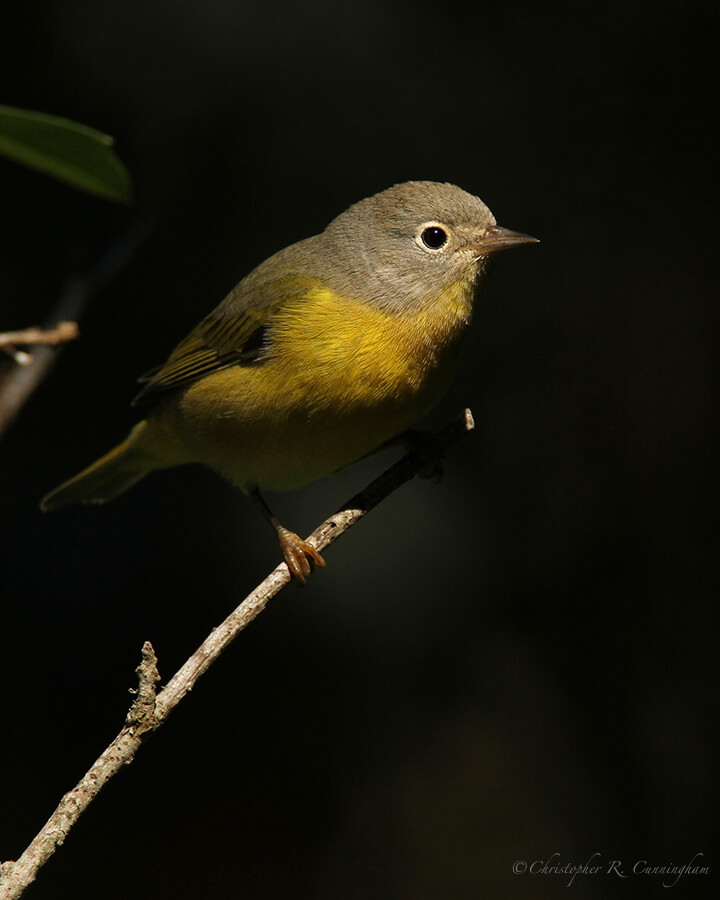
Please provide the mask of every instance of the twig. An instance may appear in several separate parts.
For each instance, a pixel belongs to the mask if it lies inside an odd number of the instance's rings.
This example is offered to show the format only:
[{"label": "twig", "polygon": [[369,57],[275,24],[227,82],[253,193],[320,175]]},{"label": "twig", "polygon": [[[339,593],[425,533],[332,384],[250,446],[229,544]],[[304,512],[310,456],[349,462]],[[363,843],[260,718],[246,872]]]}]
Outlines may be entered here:
[{"label": "twig", "polygon": [[40,330],[30,329],[26,332],[9,333],[15,340],[9,343],[22,344],[40,344],[32,355],[32,360],[23,359],[17,360],[22,365],[14,367],[0,379],[0,437],[4,434],[34,391],[49,373],[57,358],[53,343],[22,340],[16,335],[35,331],[40,334],[52,332],[79,319],[91,300],[124,268],[147,231],[147,223],[142,220],[134,223],[106,252],[87,274],[74,277],[68,282],[46,326]]},{"label": "twig", "polygon": [[33,360],[32,355],[17,349],[19,345],[23,346],[38,345],[55,347],[75,339],[79,336],[79,330],[77,322],[61,321],[54,328],[48,329],[32,327],[16,331],[0,333],[0,349],[6,353],[19,365],[29,365]]},{"label": "twig", "polygon": [[159,679],[155,654],[150,643],[146,642],[143,647],[141,664],[136,670],[139,681],[138,696],[128,713],[125,726],[115,739],[98,758],[93,765],[73,789],[64,795],[55,811],[43,828],[16,862],[6,862],[0,865],[0,898],[10,900],[20,897],[28,885],[34,881],[39,869],[62,843],[82,812],[86,809],[104,785],[122,766],[130,763],[140,745],[143,736],[152,726],[152,709],[154,705],[155,684]]},{"label": "twig", "polygon": [[[124,766],[131,762],[147,734],[159,728],[171,712],[239,633],[259,615],[269,602],[291,579],[286,563],[281,563],[207,638],[156,696],[155,685],[160,679],[154,650],[148,641],[143,647],[141,664],[136,670],[139,681],[138,696],[128,713],[124,727],[75,787],[65,795],[48,821],[16,862],[6,862],[0,865],[0,900],[16,900],[35,879],[40,868],[64,841],[69,831],[105,784]],[[347,502],[312,533],[308,540],[320,551],[330,545],[396,489],[420,472],[427,462],[413,454],[407,454]],[[470,411],[465,412],[434,435],[436,445],[443,452],[475,426]]]}]

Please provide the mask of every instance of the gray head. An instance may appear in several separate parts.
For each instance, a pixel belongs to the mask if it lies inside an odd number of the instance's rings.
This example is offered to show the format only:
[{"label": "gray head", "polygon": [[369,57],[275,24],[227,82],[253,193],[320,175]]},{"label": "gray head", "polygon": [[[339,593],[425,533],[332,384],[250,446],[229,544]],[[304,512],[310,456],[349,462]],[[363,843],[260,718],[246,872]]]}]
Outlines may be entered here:
[{"label": "gray head", "polygon": [[332,267],[321,275],[339,292],[392,309],[405,308],[409,305],[422,305],[437,296],[438,292],[462,282],[470,289],[482,271],[486,258],[491,252],[536,240],[498,227],[492,213],[480,199],[451,184],[421,181],[397,185],[353,205],[330,223],[323,233],[313,240],[324,245],[322,256]]}]

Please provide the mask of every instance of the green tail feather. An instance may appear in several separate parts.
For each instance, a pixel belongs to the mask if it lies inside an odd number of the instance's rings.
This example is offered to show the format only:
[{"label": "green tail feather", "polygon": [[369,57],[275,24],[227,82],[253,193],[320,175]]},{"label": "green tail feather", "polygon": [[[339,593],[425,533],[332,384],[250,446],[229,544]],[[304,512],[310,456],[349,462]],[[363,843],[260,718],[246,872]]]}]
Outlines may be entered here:
[{"label": "green tail feather", "polygon": [[151,471],[153,467],[147,455],[136,445],[147,424],[144,420],[134,428],[127,439],[91,465],[46,495],[41,502],[41,510],[52,511],[75,503],[93,503],[100,504],[111,500],[126,491]]}]

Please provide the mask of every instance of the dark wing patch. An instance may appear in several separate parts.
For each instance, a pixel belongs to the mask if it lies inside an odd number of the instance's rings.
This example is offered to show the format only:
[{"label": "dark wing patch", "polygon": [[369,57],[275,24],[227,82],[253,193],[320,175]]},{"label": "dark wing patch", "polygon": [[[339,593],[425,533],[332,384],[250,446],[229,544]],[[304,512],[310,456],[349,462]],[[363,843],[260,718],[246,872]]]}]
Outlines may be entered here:
[{"label": "dark wing patch", "polygon": [[260,285],[248,279],[240,285],[178,345],[165,363],[142,376],[139,381],[145,385],[133,401],[134,405],[152,398],[155,394],[187,384],[218,370],[234,365],[259,361],[269,352],[269,319],[280,306],[307,291],[312,285],[312,279],[286,275]]},{"label": "dark wing patch", "polygon": [[137,380],[145,385],[131,403],[134,405],[151,398],[154,394],[178,387],[194,381],[201,377],[229,366],[256,361],[261,355],[267,333],[266,326],[259,326],[248,337],[245,343],[237,349],[224,350],[220,347],[213,347],[200,336],[197,329],[179,345],[164,365],[151,370]]}]

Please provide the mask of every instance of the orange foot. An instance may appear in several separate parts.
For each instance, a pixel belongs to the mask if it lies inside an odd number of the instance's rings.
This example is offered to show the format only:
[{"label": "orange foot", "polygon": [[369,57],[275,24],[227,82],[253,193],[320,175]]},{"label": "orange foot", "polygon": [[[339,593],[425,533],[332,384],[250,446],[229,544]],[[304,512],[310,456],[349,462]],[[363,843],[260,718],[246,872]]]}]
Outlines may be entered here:
[{"label": "orange foot", "polygon": [[292,576],[299,584],[304,585],[312,570],[310,560],[318,566],[325,567],[326,563],[318,551],[308,542],[302,539],[298,535],[279,524],[274,522],[280,545],[283,552],[285,561]]}]

